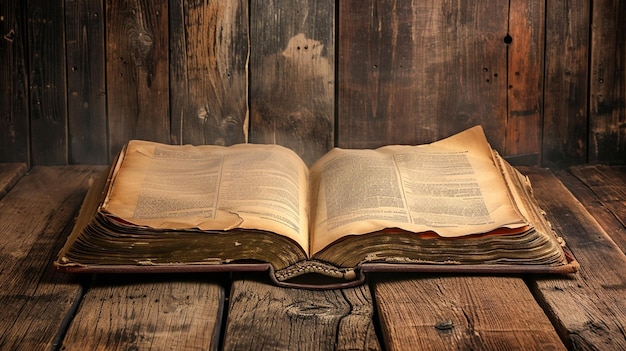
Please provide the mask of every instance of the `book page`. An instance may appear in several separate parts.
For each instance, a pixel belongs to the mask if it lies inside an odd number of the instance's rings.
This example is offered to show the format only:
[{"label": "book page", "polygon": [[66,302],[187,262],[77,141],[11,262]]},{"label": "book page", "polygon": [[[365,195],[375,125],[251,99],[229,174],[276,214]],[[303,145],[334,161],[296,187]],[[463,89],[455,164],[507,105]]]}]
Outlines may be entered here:
[{"label": "book page", "polygon": [[494,163],[492,151],[480,127],[476,127],[451,137],[428,145],[412,146],[388,146],[373,150],[352,150],[334,149],[313,165],[310,171],[314,216],[311,220],[313,235],[311,242],[311,255],[345,235],[369,233],[387,228],[399,228],[418,233],[432,231],[444,237],[454,237],[488,232],[498,228],[521,228],[529,225],[513,203],[501,173]]},{"label": "book page", "polygon": [[142,141],[131,141],[115,172],[110,191],[101,209],[132,224],[160,229],[189,229],[198,228],[204,230],[256,229],[274,232],[292,238],[308,252],[308,184],[308,170],[303,161],[289,149],[275,145],[260,145],[242,144],[228,147],[214,146],[167,145]]}]

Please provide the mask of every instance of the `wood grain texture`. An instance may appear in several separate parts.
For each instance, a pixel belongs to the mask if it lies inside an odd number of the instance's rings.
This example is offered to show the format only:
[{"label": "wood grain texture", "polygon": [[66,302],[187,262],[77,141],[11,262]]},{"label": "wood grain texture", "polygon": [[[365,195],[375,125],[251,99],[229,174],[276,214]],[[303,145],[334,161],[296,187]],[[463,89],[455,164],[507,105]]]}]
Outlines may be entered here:
[{"label": "wood grain texture", "polygon": [[252,0],[250,4],[250,63],[249,67],[250,87],[250,141],[257,143],[267,143],[285,145],[295,151],[310,165],[334,145],[335,30],[335,0]]},{"label": "wood grain texture", "polygon": [[28,24],[28,69],[30,128],[30,140],[32,165],[68,164],[66,85],[64,25],[63,17],[63,0],[28,0],[27,4]]},{"label": "wood grain texture", "polygon": [[526,168],[521,171],[529,175],[536,197],[556,231],[560,233],[580,264],[580,271],[576,274],[565,278],[547,277],[528,280],[537,298],[541,302],[570,348],[574,350],[619,350],[626,349],[626,272],[626,257],[597,222],[550,171],[543,169]]},{"label": "wood grain texture", "polygon": [[168,143],[170,139],[168,56],[168,0],[106,0],[106,9],[107,103],[109,140],[109,159],[113,157],[129,139],[145,139],[153,141]]},{"label": "wood grain texture", "polygon": [[170,39],[171,53],[170,70],[172,110],[171,114],[172,134],[172,142],[176,144],[210,144],[229,145],[246,141],[248,133],[247,81],[248,45],[248,2],[241,0],[171,0],[170,5]]},{"label": "wood grain texture", "polygon": [[10,190],[19,180],[26,172],[27,168],[26,164],[22,163],[0,163],[0,199],[10,191]]},{"label": "wood grain texture", "polygon": [[559,178],[585,207],[623,252],[626,253],[626,167],[612,167],[600,165],[585,165],[570,168],[569,172],[565,171],[558,173]]},{"label": "wood grain texture", "polygon": [[281,288],[262,282],[251,280],[234,280],[231,290],[230,304],[223,345],[223,350],[380,350],[380,346],[375,334],[372,318],[374,310],[369,288],[365,286],[349,289],[319,291]]},{"label": "wood grain texture", "polygon": [[381,328],[387,350],[566,350],[547,317],[536,302],[522,279],[510,277],[432,276],[410,277],[406,275],[381,278],[374,286],[377,307],[379,312]]},{"label": "wood grain texture", "polygon": [[216,350],[218,343],[224,292],[220,285],[204,279],[166,275],[140,276],[135,275],[119,276],[97,276],[95,283],[84,296],[80,309],[73,320],[62,344],[64,350]]},{"label": "wood grain texture", "polygon": [[569,1],[546,1],[546,22],[544,104],[543,118],[542,167],[564,167],[587,162],[588,136],[587,126],[588,116],[589,30],[591,0],[571,0]]},{"label": "wood grain texture", "polygon": [[410,2],[390,0],[349,0],[339,2],[339,33],[338,144],[342,147],[368,148],[389,144],[420,144],[434,141],[475,125],[482,124],[492,145],[503,153],[505,144],[507,84],[507,48],[503,40],[507,32],[508,16],[508,3],[499,1],[479,1]]},{"label": "wood grain texture", "polygon": [[[506,155],[516,157],[519,161],[515,164],[539,165],[542,123],[543,89],[543,75],[545,19],[545,3],[541,1],[510,0],[508,36],[510,41],[508,55],[508,96],[507,100],[508,114],[506,133]],[[520,156],[524,156],[523,160]]]},{"label": "wood grain texture", "polygon": [[65,166],[63,167],[36,167],[23,177],[11,191],[0,200],[0,238],[0,260],[2,267],[0,278],[0,305],[3,311],[0,315],[0,349],[13,350],[29,349],[36,350],[53,349],[57,334],[62,327],[66,316],[80,297],[81,287],[75,277],[58,273],[52,268],[52,262],[64,241],[76,212],[86,191],[89,182],[98,170],[92,167],[80,166]]},{"label": "wood grain texture", "polygon": [[83,164],[108,164],[107,135],[105,60],[104,41],[105,37],[104,12],[104,2],[100,0],[65,0],[65,27],[67,87],[68,92],[67,101],[69,118],[68,122],[69,162]]},{"label": "wood grain texture", "polygon": [[28,48],[28,30],[26,10],[26,2],[21,0],[5,0],[0,3],[0,81],[2,85],[0,92],[0,162],[15,162],[30,163],[30,144],[28,92],[28,59],[26,55]]},{"label": "wood grain texture", "polygon": [[618,0],[594,0],[592,8],[590,86],[590,136],[589,161],[619,164],[626,162],[626,106],[626,72],[626,31],[615,28],[623,28],[623,20],[626,16],[626,2]]}]

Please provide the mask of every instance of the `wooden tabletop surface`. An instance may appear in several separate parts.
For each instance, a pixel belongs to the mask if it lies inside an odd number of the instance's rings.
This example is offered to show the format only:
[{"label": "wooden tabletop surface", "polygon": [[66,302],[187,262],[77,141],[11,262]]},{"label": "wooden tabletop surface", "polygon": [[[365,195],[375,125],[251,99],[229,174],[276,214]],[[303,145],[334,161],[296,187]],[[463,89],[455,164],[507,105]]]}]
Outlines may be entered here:
[{"label": "wooden tabletop surface", "polygon": [[23,164],[0,164],[0,350],[363,350],[626,350],[626,168],[591,165],[556,171],[532,168],[520,168],[530,177],[538,199],[555,229],[561,233],[582,268],[578,273],[568,276],[490,276],[409,274],[380,274],[371,276],[365,285],[350,289],[318,291],[279,288],[270,284],[264,274],[92,275],[71,275],[55,272],[52,262],[72,227],[74,218],[91,180],[103,167],[85,166],[35,167],[29,171]]}]

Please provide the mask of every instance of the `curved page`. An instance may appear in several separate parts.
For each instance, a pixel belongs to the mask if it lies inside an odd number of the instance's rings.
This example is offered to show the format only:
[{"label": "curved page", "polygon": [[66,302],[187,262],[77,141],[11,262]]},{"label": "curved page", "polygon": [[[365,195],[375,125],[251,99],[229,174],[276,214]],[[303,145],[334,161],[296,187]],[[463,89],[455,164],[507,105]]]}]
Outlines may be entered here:
[{"label": "curved page", "polygon": [[308,236],[307,213],[308,203],[307,168],[303,161],[289,149],[275,145],[260,145],[242,144],[228,147],[214,146],[168,145],[136,140],[129,143],[126,153],[117,166],[109,193],[101,210],[132,224],[160,229],[183,229],[198,228],[202,230],[212,230],[255,229],[273,232],[292,238],[308,252]]},{"label": "curved page", "polygon": [[352,150],[334,149],[313,165],[310,172],[312,188],[313,207],[311,255],[317,252],[345,235],[364,234],[395,227],[419,233],[432,231],[443,237],[455,237],[488,232],[498,228],[526,229],[529,224],[513,203],[501,172],[494,162],[492,151],[480,127],[475,127],[432,144],[416,146],[388,146],[373,150]]}]

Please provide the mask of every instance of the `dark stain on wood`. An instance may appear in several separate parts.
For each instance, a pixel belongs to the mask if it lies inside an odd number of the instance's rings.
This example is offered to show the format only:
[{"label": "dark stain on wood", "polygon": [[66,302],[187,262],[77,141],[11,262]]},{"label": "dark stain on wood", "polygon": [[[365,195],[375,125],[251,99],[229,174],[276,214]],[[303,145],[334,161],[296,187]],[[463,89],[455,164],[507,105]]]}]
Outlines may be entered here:
[{"label": "dark stain on wood", "polygon": [[[309,165],[334,146],[334,120],[335,54],[334,31],[335,19],[334,0],[317,1],[309,0],[288,1],[284,0],[275,1],[252,1],[251,6],[251,52],[249,69],[250,77],[250,124],[251,128],[250,141],[260,143],[274,143],[286,146],[297,152]],[[273,13],[282,13],[274,17]]]}]

